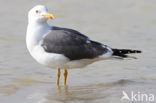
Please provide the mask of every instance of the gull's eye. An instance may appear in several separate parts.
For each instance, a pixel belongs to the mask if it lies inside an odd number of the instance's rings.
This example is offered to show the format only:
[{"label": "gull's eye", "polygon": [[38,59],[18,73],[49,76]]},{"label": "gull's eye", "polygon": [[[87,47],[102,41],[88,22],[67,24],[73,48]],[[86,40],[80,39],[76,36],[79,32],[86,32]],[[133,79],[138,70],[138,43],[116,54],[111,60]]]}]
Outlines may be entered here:
[{"label": "gull's eye", "polygon": [[35,11],[37,15],[39,12],[38,10]]}]

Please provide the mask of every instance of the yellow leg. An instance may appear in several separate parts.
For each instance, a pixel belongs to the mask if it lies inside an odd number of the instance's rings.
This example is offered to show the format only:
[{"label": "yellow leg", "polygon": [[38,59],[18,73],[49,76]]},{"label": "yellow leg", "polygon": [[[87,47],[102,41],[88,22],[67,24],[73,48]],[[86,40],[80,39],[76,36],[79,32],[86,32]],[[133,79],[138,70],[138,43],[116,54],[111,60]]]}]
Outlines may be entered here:
[{"label": "yellow leg", "polygon": [[64,85],[66,85],[66,83],[68,72],[66,68],[64,71]]},{"label": "yellow leg", "polygon": [[58,68],[57,77],[57,86],[59,87],[60,74],[60,68]]}]

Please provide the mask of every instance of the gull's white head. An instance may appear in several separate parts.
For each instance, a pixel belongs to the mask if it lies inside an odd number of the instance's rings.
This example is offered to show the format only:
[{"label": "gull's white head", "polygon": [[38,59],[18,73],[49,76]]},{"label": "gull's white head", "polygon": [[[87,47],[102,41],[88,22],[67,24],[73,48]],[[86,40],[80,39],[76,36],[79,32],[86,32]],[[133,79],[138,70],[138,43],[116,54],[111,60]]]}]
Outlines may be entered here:
[{"label": "gull's white head", "polygon": [[52,14],[48,13],[48,9],[44,6],[42,5],[38,5],[34,7],[29,11],[28,15],[28,19],[29,23],[35,22],[38,23],[43,23],[47,21],[49,19],[54,19],[54,16]]}]

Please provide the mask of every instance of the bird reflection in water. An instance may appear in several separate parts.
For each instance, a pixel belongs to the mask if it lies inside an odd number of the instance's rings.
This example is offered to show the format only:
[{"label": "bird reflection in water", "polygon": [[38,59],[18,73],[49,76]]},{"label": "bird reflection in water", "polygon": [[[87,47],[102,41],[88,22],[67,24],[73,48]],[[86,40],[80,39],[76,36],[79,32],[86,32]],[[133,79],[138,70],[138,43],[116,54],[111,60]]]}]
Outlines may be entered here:
[{"label": "bird reflection in water", "polygon": [[[102,100],[111,95],[112,93],[108,91],[111,89],[113,89],[113,87],[120,87],[126,85],[128,83],[132,83],[133,85],[133,82],[128,80],[120,80],[115,82],[104,84],[94,84],[83,86],[59,86],[56,90],[56,88],[51,89],[53,90],[48,90],[50,91],[46,97],[46,99],[49,101],[44,103],[51,103],[51,101],[60,103],[60,102],[62,103],[75,102],[79,101],[79,103],[94,102],[92,101]],[[118,92],[119,92],[119,93],[116,94],[120,94],[120,92],[120,90],[118,89],[114,90]]]}]

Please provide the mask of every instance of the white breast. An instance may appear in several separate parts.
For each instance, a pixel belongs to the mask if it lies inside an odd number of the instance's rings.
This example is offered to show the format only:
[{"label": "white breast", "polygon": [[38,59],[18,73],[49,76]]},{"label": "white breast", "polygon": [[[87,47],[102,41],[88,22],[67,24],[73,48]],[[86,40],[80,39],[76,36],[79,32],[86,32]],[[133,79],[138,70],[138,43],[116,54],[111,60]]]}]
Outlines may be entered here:
[{"label": "white breast", "polygon": [[30,54],[32,55],[35,60],[41,64],[51,68],[60,68],[64,67],[67,62],[69,62],[69,59],[63,55],[61,54],[51,53],[45,52],[43,48],[39,45],[35,47]]}]

